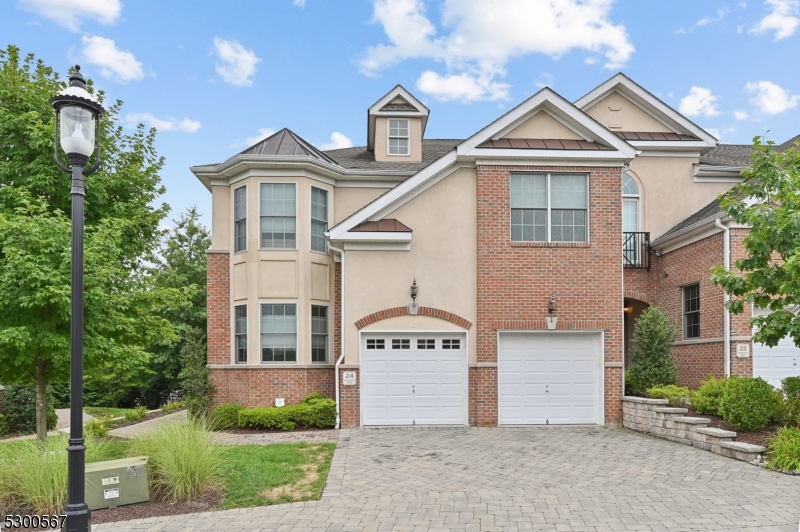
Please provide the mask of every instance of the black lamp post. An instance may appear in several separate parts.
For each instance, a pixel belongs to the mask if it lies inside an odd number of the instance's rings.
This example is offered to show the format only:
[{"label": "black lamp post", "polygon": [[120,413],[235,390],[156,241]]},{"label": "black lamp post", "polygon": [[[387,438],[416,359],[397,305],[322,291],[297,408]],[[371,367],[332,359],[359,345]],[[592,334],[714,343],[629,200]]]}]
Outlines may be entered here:
[{"label": "black lamp post", "polygon": [[[91,513],[85,501],[85,442],[83,436],[83,389],[84,283],[84,186],[83,175],[93,173],[100,165],[100,156],[97,124],[104,110],[97,100],[86,90],[84,77],[80,74],[80,68],[77,64],[69,79],[69,86],[50,100],[56,112],[55,127],[54,158],[60,169],[72,174],[72,189],[71,314],[70,426],[68,453],[68,501],[64,511],[66,518],[63,530],[70,532],[89,532],[91,527]],[[58,149],[59,143],[66,155],[70,168],[61,162]],[[84,170],[96,147],[97,155],[91,168]]]}]

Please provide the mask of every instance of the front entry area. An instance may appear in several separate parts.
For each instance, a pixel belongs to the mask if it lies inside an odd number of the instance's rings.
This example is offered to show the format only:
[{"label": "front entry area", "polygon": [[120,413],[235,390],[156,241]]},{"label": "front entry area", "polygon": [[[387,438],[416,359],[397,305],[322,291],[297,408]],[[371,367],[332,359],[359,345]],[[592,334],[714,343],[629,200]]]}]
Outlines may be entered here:
[{"label": "front entry area", "polygon": [[360,363],[361,377],[361,424],[365,426],[408,425],[466,425],[468,421],[468,370],[466,334],[432,332],[428,333],[363,333],[361,339]]},{"label": "front entry area", "polygon": [[499,333],[498,362],[498,420],[500,425],[551,424],[602,424],[602,333],[581,333],[570,331],[559,332],[503,332]]}]

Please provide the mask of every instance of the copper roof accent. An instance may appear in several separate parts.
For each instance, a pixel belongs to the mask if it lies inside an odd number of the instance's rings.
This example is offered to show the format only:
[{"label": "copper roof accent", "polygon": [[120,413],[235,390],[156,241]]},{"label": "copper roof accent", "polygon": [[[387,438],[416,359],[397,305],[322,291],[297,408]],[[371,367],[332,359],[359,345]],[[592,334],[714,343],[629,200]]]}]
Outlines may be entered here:
[{"label": "copper roof accent", "polygon": [[239,154],[274,156],[304,156],[314,158],[332,164],[336,164],[336,161],[316,148],[296,134],[287,128],[285,128],[264,139],[244,150]]},{"label": "copper roof accent", "polygon": [[635,141],[639,140],[644,141],[697,141],[701,139],[690,135],[674,133],[650,132],[639,132],[615,131],[614,132],[617,136],[624,140],[630,140]]},{"label": "copper roof accent", "polygon": [[499,149],[523,149],[546,150],[595,150],[606,151],[613,150],[613,148],[602,143],[581,140],[561,139],[503,139],[489,140],[484,142],[477,146],[478,148]]},{"label": "copper roof accent", "polygon": [[382,107],[379,111],[420,111],[416,107],[408,103],[388,103]]},{"label": "copper roof accent", "polygon": [[412,232],[412,229],[395,219],[383,219],[378,221],[365,221],[351,229],[350,232]]}]

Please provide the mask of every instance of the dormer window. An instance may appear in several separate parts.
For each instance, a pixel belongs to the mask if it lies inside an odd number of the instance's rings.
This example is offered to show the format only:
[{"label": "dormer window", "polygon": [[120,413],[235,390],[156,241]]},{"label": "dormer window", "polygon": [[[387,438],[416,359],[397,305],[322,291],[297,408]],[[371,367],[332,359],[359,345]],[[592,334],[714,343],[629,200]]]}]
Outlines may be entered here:
[{"label": "dormer window", "polygon": [[410,155],[409,144],[409,119],[389,119],[388,150],[388,155]]}]

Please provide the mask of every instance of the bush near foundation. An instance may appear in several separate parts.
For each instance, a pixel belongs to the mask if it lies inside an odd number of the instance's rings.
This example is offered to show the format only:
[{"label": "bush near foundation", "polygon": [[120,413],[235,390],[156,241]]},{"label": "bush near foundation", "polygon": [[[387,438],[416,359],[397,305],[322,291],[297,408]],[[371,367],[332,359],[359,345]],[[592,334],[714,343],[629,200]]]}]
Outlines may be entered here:
[{"label": "bush near foundation", "polygon": [[677,366],[671,355],[672,345],[678,334],[678,329],[667,313],[655,306],[647,307],[635,322],[634,331],[629,352],[631,365],[626,372],[626,393],[638,395],[655,386],[675,384],[677,379]]},{"label": "bush near foundation", "polygon": [[[6,420],[11,431],[23,433],[32,433],[36,431],[36,391],[34,386],[28,385],[12,385],[5,388],[4,405]],[[52,398],[48,396],[47,413],[47,429],[51,430],[55,428],[57,424],[57,416],[52,402]]]},{"label": "bush near foundation", "polygon": [[720,404],[728,379],[726,378],[718,379],[709,374],[706,379],[702,381],[698,390],[693,393],[691,399],[691,405],[695,412],[700,414],[721,416]]},{"label": "bush near foundation", "polygon": [[209,420],[209,427],[213,430],[223,430],[237,428],[239,425],[239,414],[243,409],[244,407],[237,404],[230,403],[219,405],[211,414]]},{"label": "bush near foundation", "polygon": [[667,399],[672,406],[682,406],[689,402],[692,393],[688,387],[679,387],[675,385],[668,385],[664,386],[658,386],[647,389],[647,393],[648,397],[656,399]]},{"label": "bush near foundation", "polygon": [[242,409],[238,415],[238,425],[243,428],[292,431],[296,426],[306,427],[329,428],[335,427],[336,415],[336,405],[335,400],[324,398],[319,393],[312,393],[298,404],[277,408],[250,408]]},{"label": "bush near foundation", "polygon": [[785,395],[787,412],[786,423],[791,425],[800,426],[800,376],[796,377],[788,377],[782,380],[782,389]]},{"label": "bush near foundation", "polygon": [[777,397],[773,388],[767,382],[760,378],[744,377],[733,377],[728,380],[720,402],[720,410],[725,421],[737,429],[749,432],[754,432],[762,429],[768,425],[775,414]]}]

